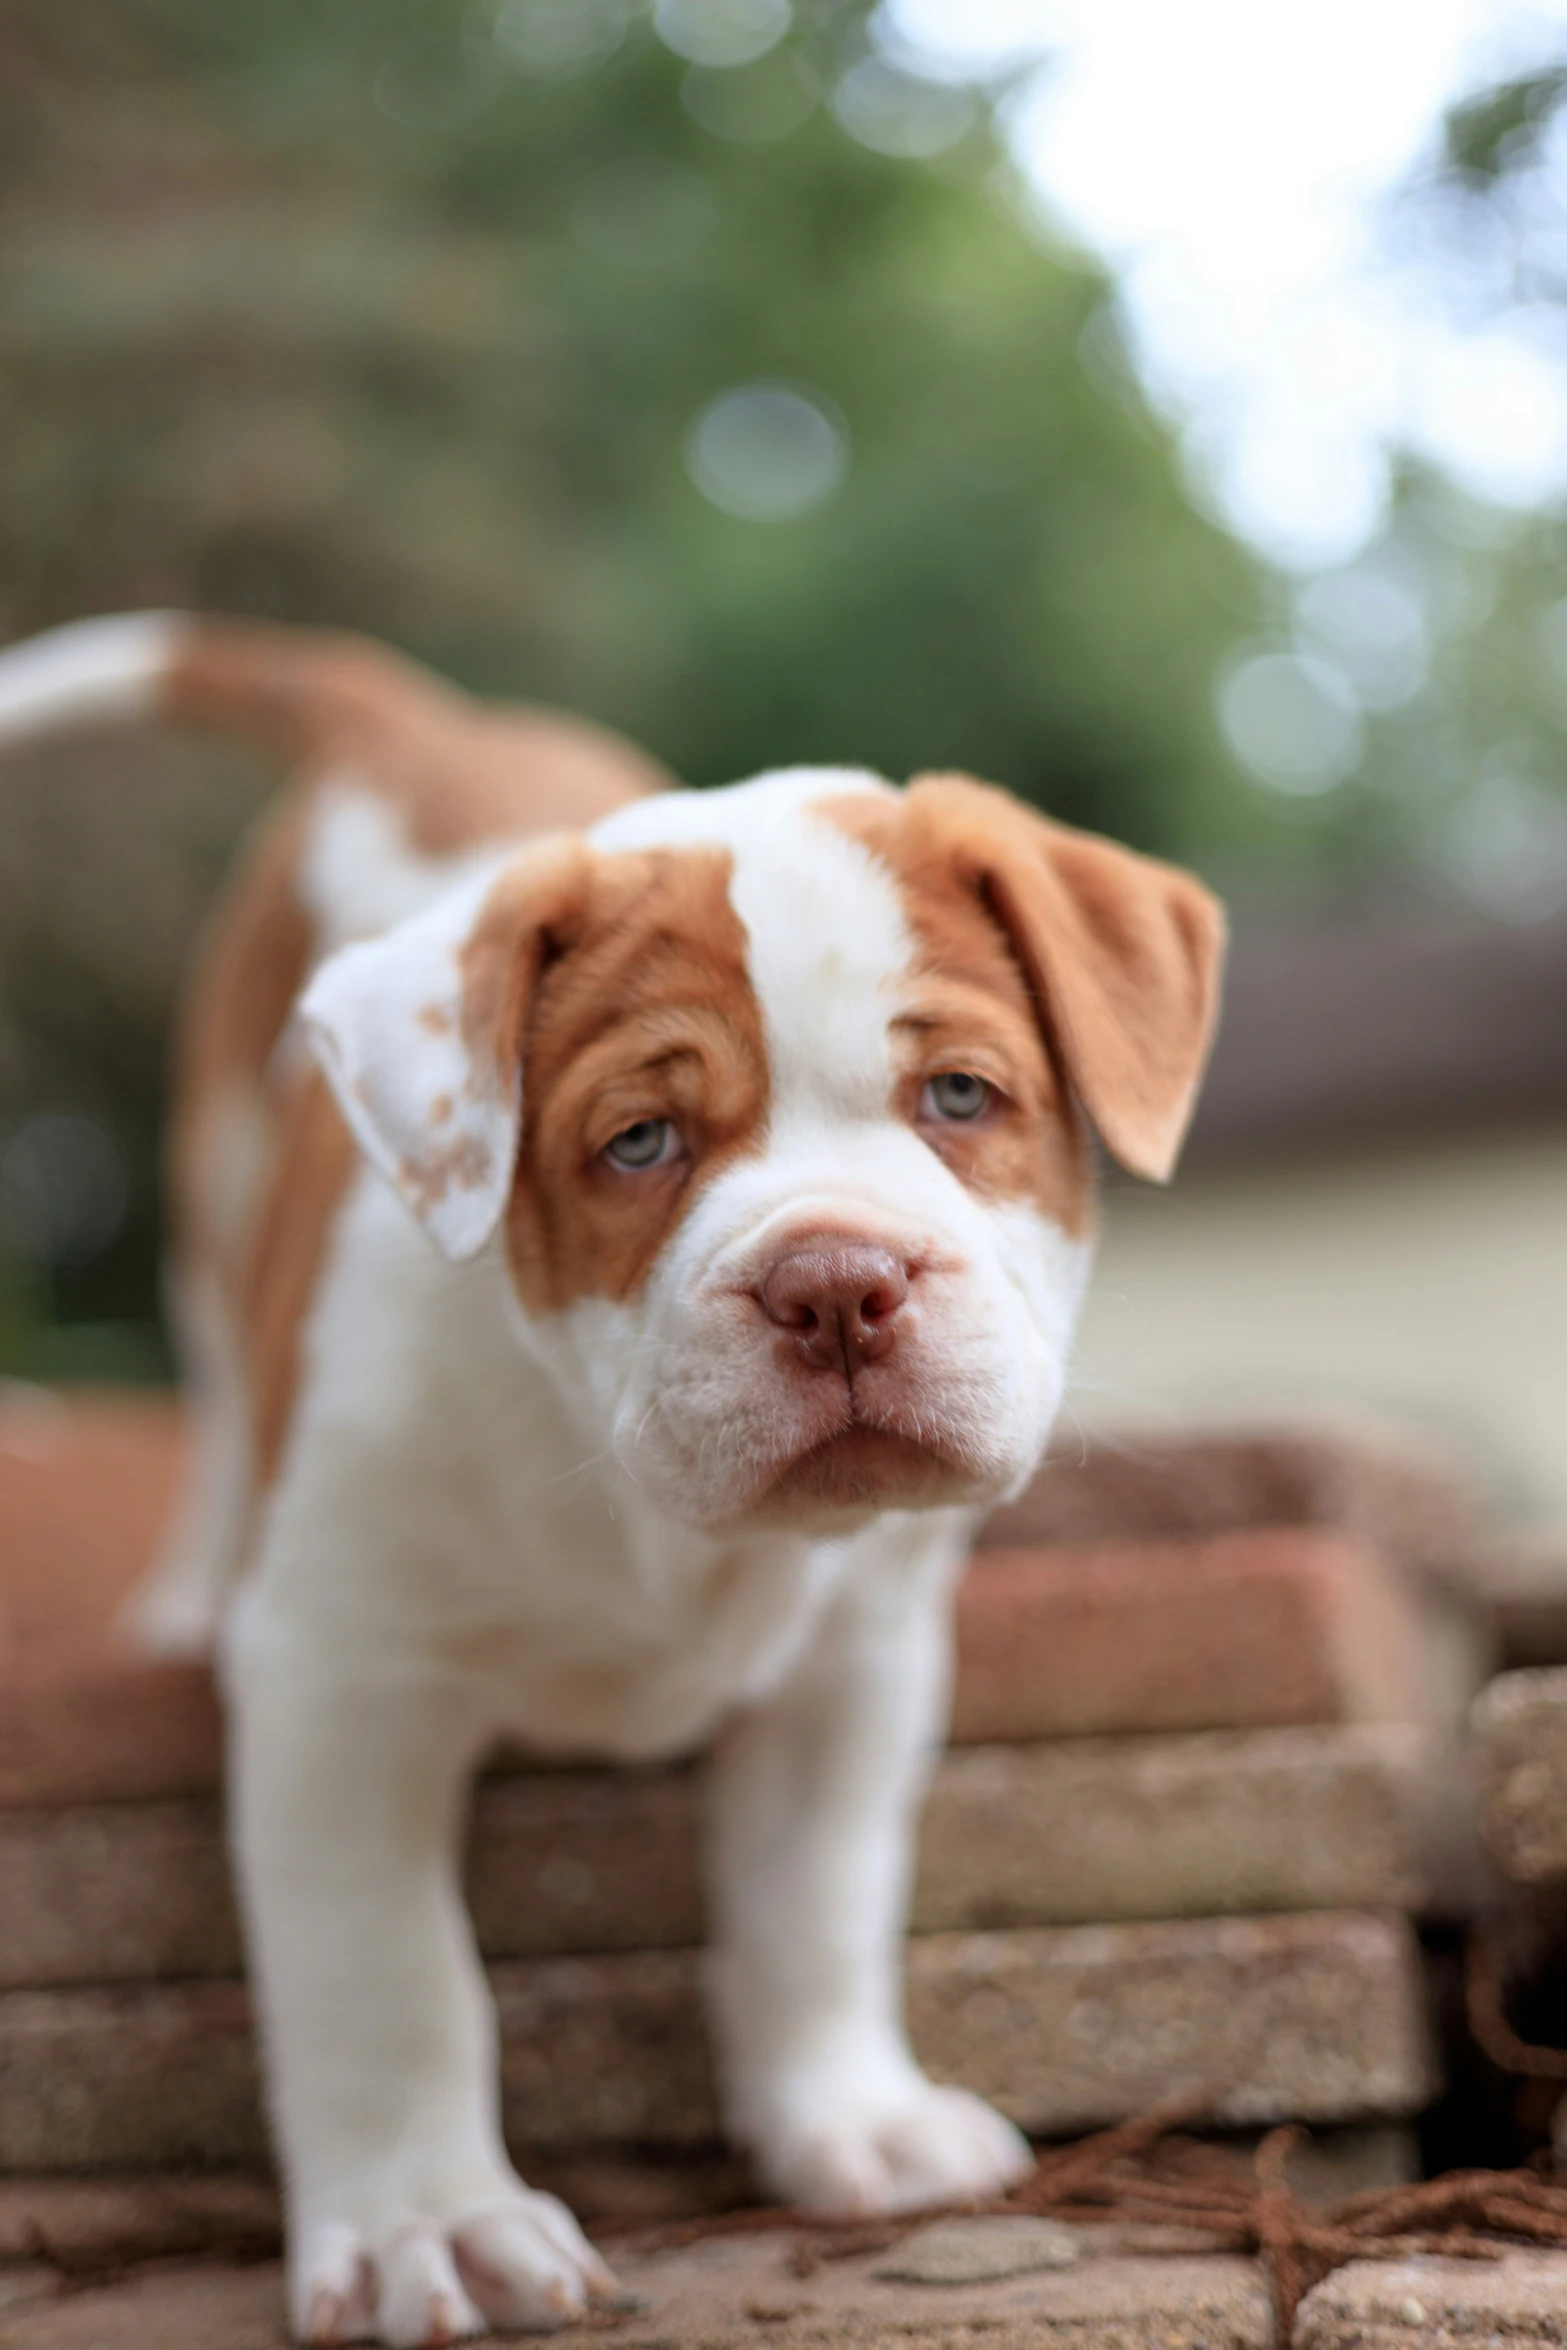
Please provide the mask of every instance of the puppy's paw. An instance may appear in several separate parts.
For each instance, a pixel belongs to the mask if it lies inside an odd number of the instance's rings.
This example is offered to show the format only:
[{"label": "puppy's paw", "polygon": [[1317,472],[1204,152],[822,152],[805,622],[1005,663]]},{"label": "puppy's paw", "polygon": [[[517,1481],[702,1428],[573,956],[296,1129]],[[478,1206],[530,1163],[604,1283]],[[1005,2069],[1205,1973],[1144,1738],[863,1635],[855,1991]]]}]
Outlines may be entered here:
[{"label": "puppy's paw", "polygon": [[393,2350],[432,2350],[498,2329],[507,2332],[555,2331],[584,2316],[594,2303],[612,2303],[618,2296],[617,2282],[562,2203],[518,2186],[502,2200],[440,2222],[411,2211],[378,2213],[373,2224],[357,2226],[333,2220],[305,2227],[291,2258],[290,2296],[295,2333],[307,2345],[381,2343]]},{"label": "puppy's paw", "polygon": [[775,2139],[762,2158],[769,2183],[785,2201],[826,2213],[869,2216],[992,2198],[1018,2182],[1034,2167],[1028,2142],[1005,2118],[972,2094],[917,2078],[894,2098],[802,2119]]}]

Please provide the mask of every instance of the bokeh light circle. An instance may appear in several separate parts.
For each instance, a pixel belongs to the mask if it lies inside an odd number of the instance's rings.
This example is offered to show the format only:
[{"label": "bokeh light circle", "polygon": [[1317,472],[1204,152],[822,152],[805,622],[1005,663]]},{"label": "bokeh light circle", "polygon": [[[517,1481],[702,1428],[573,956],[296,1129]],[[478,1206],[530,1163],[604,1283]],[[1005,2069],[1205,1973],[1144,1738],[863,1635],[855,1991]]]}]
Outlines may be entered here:
[{"label": "bokeh light circle", "polygon": [[861,144],[881,154],[904,159],[926,159],[947,150],[969,130],[977,116],[972,95],[959,87],[926,81],[874,55],[859,60],[844,76],[833,93],[832,108],[845,129]]},{"label": "bokeh light circle", "polygon": [[788,32],[793,16],[788,0],[657,0],[653,20],[655,31],[667,47],[695,65],[712,68],[731,68],[745,65],[769,53]]},{"label": "bokeh light circle", "polygon": [[1264,652],[1245,658],[1220,676],[1217,698],[1219,720],[1232,752],[1261,782],[1282,793],[1307,797],[1329,791],[1347,779],[1361,761],[1365,734],[1358,704],[1343,674],[1322,660],[1285,652]]},{"label": "bokeh light circle", "polygon": [[838,489],[848,466],[848,435],[842,420],[824,396],[781,384],[756,383],[727,390],[709,403],[693,421],[685,444],[686,467],[695,486],[714,506],[737,518],[759,521],[789,520],[823,503]]}]

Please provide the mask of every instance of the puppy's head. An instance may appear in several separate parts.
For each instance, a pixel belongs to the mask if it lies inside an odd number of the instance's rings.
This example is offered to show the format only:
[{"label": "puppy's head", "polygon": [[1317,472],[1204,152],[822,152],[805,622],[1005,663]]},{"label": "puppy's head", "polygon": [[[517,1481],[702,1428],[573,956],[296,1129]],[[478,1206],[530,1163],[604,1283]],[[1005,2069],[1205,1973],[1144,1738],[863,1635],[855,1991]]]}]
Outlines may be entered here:
[{"label": "puppy's head", "polygon": [[828,1525],[874,1509],[995,1500],[1035,1466],[1059,1400],[1092,1228],[1088,1122],[1129,1170],[1157,1180],[1171,1172],[1213,1024],[1223,925],[1215,902],[1191,877],[1045,819],[998,792],[958,777],[926,777],[902,792],[856,772],[809,770],[634,805],[587,834],[534,843],[393,932],[334,956],[310,984],[303,1011],[360,1144],[451,1257],[497,1248],[533,1345],[634,1479],[671,1515],[708,1527],[748,1520]]}]

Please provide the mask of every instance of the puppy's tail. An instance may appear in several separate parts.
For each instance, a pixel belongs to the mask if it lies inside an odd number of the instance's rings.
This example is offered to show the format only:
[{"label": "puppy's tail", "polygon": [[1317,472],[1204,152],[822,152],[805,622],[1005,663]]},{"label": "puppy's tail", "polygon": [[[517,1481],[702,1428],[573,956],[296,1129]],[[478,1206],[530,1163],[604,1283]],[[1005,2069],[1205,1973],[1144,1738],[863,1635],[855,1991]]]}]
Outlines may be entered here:
[{"label": "puppy's tail", "polygon": [[365,638],[259,623],[235,622],[169,612],[147,612],[92,619],[66,625],[0,651],[0,747],[90,725],[147,720],[212,727],[249,737],[292,760],[314,760],[370,747],[384,729],[426,723],[463,707],[463,698],[429,672]]}]

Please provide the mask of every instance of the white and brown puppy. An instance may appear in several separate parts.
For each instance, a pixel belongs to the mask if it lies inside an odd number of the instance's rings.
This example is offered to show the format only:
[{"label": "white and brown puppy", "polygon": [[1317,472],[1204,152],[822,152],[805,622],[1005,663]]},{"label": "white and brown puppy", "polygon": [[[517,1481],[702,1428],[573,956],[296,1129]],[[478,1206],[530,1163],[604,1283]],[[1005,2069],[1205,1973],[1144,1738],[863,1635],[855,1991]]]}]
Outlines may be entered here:
[{"label": "white and brown puppy", "polygon": [[186,1638],[216,1618],[231,1709],[234,1830],[288,2199],[293,2323],[308,2340],[418,2344],[570,2320],[606,2287],[606,2272],[562,2207],[519,2182],[500,2139],[494,2022],[456,1884],[460,1810],[474,1762],[502,1731],[566,1753],[651,1758],[712,1741],[712,2009],[728,2123],[779,2195],[825,2210],[873,2212],[993,2192],[1027,2166],[1022,2139],[978,2100],[922,2076],[900,2020],[900,1940],[916,1811],[947,1701],[949,1591],[978,1513],[1029,1478],[1058,1404],[1093,1228],[1088,1126],[1137,1174],[1169,1174],[1213,1022],[1222,923],[1196,881],[950,775],[896,789],[860,770],[796,770],[684,794],[625,744],[557,718],[484,712],[371,646],[158,616],[85,624],[0,659],[0,733],[135,709],[249,729],[299,754],[300,778],[246,861],[197,969],[185,1030],[174,1152],[177,1296],[204,1412],[197,1489],[150,1615]]}]

